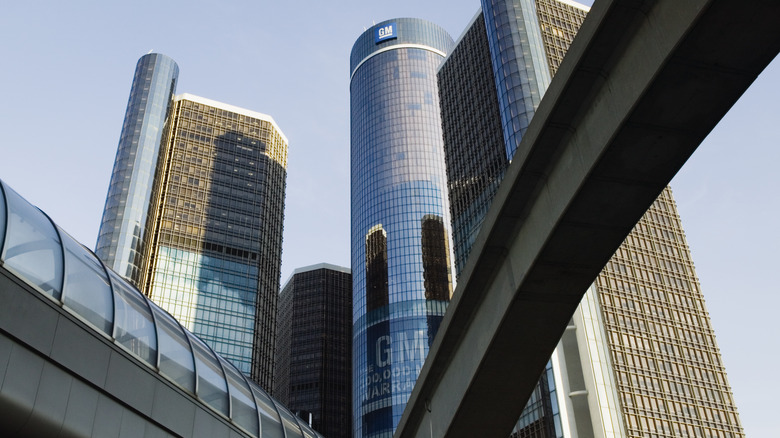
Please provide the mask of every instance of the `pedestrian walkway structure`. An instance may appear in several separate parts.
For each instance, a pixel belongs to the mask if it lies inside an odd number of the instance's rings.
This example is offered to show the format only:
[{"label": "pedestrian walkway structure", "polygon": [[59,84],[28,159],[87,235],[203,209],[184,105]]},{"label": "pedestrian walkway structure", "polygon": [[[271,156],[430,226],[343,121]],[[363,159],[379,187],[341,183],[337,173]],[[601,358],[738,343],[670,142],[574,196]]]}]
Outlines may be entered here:
[{"label": "pedestrian walkway structure", "polygon": [[0,180],[0,436],[127,437],[226,437],[315,438],[319,435],[196,337],[186,330],[173,318],[99,261],[97,257],[56,225],[42,212]]}]

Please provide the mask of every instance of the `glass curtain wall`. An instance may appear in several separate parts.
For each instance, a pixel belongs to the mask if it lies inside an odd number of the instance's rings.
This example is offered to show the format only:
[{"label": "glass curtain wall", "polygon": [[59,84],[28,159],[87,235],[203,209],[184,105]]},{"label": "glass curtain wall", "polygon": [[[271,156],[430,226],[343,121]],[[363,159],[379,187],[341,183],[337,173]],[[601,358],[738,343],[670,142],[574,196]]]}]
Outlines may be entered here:
[{"label": "glass curtain wall", "polygon": [[354,392],[353,397],[354,437],[390,437],[401,416],[452,292],[451,234],[436,70],[454,41],[441,27],[419,19],[400,18],[382,22],[365,31],[354,45],[351,56],[351,100],[352,252],[354,311],[353,358]]},{"label": "glass curtain wall", "polygon": [[178,65],[169,57],[156,53],[150,53],[140,58],[136,67],[111,178],[96,246],[96,255],[122,277],[139,286],[140,280],[145,229],[158,162],[161,141],[179,73]]}]

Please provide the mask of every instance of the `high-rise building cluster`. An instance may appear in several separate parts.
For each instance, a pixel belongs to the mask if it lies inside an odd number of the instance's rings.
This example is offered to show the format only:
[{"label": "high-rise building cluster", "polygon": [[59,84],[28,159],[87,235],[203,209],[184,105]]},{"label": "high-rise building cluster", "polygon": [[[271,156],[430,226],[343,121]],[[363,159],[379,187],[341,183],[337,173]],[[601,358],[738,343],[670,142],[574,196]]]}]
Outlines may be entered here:
[{"label": "high-rise building cluster", "polygon": [[177,64],[168,56],[151,53],[139,59],[134,77],[97,243],[96,254],[117,272],[132,283],[220,354],[269,391],[272,387],[276,308],[280,277],[282,229],[286,181],[287,139],[270,116],[188,94],[174,95],[178,72]]},{"label": "high-rise building cluster", "polygon": [[[288,141],[271,116],[188,94],[175,95],[179,67],[165,55],[149,54],[138,60],[95,253],[194,333],[327,436],[366,438],[391,437],[400,419],[489,208],[544,95],[589,9],[570,0],[482,0],[480,8],[456,43],[443,28],[421,19],[397,18],[376,23],[357,38],[350,56],[351,138],[351,269],[322,264],[297,269],[280,292],[281,249]],[[665,189],[613,256],[581,301],[511,434],[515,437],[744,436],[670,187]]]},{"label": "high-rise building cluster", "polygon": [[[482,0],[483,5],[455,45],[437,47],[445,57],[437,70],[437,83],[425,82],[426,72],[418,67],[409,69],[414,51],[433,51],[426,37],[418,38],[404,19],[389,20],[373,26],[357,40],[351,58],[353,205],[352,253],[354,274],[378,279],[383,288],[401,292],[373,307],[360,308],[361,299],[369,304],[374,290],[368,282],[355,281],[354,360],[355,387],[353,411],[356,437],[390,437],[409,394],[392,379],[405,370],[406,348],[414,346],[403,333],[408,324],[398,309],[412,307],[409,299],[420,300],[420,291],[393,278],[393,270],[406,265],[425,240],[424,231],[404,234],[405,242],[401,253],[382,255],[379,275],[370,264],[369,237],[385,218],[365,222],[365,202],[388,206],[394,217],[420,218],[401,212],[396,203],[382,204],[377,196],[364,200],[374,187],[389,191],[399,179],[383,178],[376,184],[363,184],[358,173],[373,166],[391,166],[393,176],[415,175],[414,167],[396,156],[398,137],[386,135],[382,126],[397,117],[408,125],[420,115],[413,130],[406,128],[403,141],[418,149],[430,124],[425,91],[436,90],[439,101],[451,223],[446,223],[444,241],[453,248],[452,278],[462,271],[489,207],[544,94],[589,9],[569,0]],[[642,436],[744,436],[672,196],[668,187],[643,217],[585,295],[511,434],[516,437]],[[387,394],[373,383],[387,383],[376,375],[376,359],[370,358],[375,346],[380,353],[387,338],[390,362],[379,362],[391,370]],[[425,142],[428,160],[440,156],[441,144],[437,138]],[[433,184],[441,162],[425,163],[429,176],[416,176]],[[407,207],[427,204],[416,192],[408,192]],[[381,56],[388,60],[382,65],[361,71],[364,65]],[[424,255],[411,261],[424,266]],[[372,99],[366,102],[364,90],[371,90]],[[428,213],[417,208],[411,212],[420,216]],[[391,235],[383,225],[383,240]],[[426,313],[417,311],[421,321]]]}]

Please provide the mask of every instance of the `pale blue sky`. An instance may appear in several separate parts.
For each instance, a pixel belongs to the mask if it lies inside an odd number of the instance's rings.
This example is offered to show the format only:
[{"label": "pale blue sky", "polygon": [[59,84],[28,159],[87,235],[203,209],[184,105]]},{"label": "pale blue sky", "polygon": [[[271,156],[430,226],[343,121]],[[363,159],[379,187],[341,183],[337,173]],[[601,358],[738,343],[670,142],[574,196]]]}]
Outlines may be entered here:
[{"label": "pale blue sky", "polygon": [[[88,247],[94,246],[135,64],[138,58],[151,50],[171,56],[181,67],[177,93],[186,92],[272,115],[290,141],[282,283],[296,267],[325,262],[349,266],[349,52],[358,35],[374,22],[401,16],[425,18],[441,25],[456,39],[478,9],[479,0],[300,1],[296,2],[244,1],[171,1],[50,1],[4,2],[0,16],[0,165],[0,178],[50,215],[60,225]],[[775,60],[702,145],[671,184],[675,195],[747,436],[779,436],[780,428],[774,419],[780,329],[773,322],[780,305],[780,289],[771,276],[777,267],[780,233],[776,224],[780,206],[779,150],[780,61]]]}]

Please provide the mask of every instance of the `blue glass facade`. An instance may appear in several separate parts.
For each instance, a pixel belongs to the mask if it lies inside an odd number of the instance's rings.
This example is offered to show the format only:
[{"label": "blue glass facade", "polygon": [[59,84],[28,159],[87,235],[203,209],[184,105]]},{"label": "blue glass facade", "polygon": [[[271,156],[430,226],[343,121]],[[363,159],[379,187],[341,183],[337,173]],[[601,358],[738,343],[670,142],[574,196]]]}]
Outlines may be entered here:
[{"label": "blue glass facade", "polygon": [[151,296],[156,303],[174,315],[180,323],[204,340],[218,353],[229,360],[245,374],[250,375],[252,355],[258,270],[256,266],[162,245],[158,251]]},{"label": "blue glass facade", "polygon": [[482,6],[491,56],[504,137],[507,160],[511,160],[551,79],[544,48],[534,0],[482,0]]},{"label": "blue glass facade", "polygon": [[377,24],[362,34],[354,45],[351,56],[351,172],[353,309],[353,416],[355,437],[390,437],[399,421],[452,292],[451,233],[436,70],[453,43],[451,37],[440,27],[420,19],[399,18]]},{"label": "blue glass facade", "polygon": [[172,59],[162,54],[152,53],[140,58],[136,67],[101,223],[96,246],[96,253],[110,268],[138,286],[140,280],[145,226],[149,210],[161,142],[170,105],[175,89],[179,71],[178,67]]}]

